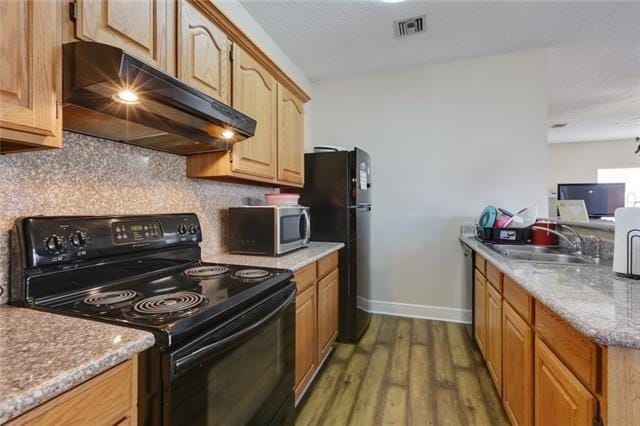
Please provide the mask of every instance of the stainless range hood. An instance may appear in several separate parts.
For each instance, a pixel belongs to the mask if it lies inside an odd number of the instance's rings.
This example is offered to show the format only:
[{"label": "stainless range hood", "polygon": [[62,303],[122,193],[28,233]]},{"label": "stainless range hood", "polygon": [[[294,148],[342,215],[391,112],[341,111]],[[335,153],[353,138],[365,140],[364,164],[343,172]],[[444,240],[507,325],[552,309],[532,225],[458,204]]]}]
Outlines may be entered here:
[{"label": "stainless range hood", "polygon": [[67,130],[176,154],[186,155],[231,149],[232,144],[254,135],[256,126],[255,120],[194,89],[172,77],[133,57],[118,48],[104,44],[83,41],[65,44],[63,48],[63,127]]}]

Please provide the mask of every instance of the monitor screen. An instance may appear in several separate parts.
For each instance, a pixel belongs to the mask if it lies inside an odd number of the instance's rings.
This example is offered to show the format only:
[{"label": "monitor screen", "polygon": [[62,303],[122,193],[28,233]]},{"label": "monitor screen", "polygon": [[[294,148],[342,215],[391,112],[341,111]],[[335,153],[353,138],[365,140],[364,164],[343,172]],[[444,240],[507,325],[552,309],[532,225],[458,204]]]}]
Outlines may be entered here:
[{"label": "monitor screen", "polygon": [[584,200],[589,217],[613,216],[616,209],[625,206],[625,183],[604,183],[600,184],[594,183],[587,183],[583,184],[558,184],[558,200]]}]

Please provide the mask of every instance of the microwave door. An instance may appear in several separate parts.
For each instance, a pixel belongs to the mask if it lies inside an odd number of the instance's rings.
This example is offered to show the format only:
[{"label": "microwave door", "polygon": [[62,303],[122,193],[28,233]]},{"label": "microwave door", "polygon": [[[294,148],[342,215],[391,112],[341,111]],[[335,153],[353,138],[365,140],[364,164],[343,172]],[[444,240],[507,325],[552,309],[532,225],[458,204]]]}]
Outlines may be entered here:
[{"label": "microwave door", "polygon": [[290,209],[288,213],[286,208],[280,212],[278,224],[277,235],[278,247],[277,254],[282,254],[296,249],[306,245],[310,237],[310,220],[307,209],[301,209]]}]

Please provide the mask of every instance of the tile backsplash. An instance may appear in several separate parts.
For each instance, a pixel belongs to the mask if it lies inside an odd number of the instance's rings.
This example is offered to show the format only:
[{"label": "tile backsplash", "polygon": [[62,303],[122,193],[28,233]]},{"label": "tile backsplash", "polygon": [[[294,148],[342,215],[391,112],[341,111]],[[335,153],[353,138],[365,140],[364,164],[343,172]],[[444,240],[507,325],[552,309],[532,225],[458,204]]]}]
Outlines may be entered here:
[{"label": "tile backsplash", "polygon": [[224,220],[226,206],[260,202],[269,188],[191,179],[186,178],[185,157],[150,150],[68,132],[64,133],[63,149],[0,156],[0,304],[7,302],[9,274],[9,232],[16,217],[36,215],[100,215],[193,212],[199,216],[203,233],[203,258],[225,251]]}]

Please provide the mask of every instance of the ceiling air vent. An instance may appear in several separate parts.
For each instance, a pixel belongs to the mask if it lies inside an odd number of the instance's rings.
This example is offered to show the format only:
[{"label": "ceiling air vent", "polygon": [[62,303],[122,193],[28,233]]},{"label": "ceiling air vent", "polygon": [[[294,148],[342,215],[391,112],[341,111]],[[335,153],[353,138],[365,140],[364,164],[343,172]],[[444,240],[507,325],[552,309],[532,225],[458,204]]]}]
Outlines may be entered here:
[{"label": "ceiling air vent", "polygon": [[414,17],[402,20],[394,21],[394,34],[396,38],[402,38],[411,35],[423,32],[425,31],[426,15],[420,15],[422,16]]}]

